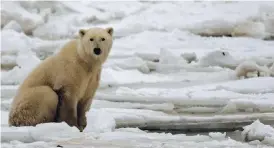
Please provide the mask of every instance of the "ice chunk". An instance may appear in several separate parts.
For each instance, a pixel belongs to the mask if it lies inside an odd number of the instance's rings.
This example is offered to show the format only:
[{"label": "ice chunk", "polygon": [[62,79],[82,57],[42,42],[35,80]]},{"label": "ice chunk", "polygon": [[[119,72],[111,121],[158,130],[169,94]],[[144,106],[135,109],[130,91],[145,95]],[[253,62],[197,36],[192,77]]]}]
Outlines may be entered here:
[{"label": "ice chunk", "polygon": [[196,60],[198,60],[196,55],[193,51],[192,53],[182,53],[181,56],[182,57],[189,63],[194,62],[192,61],[196,62],[198,61]]},{"label": "ice chunk", "polygon": [[235,69],[238,64],[238,61],[233,58],[229,53],[225,51],[217,50],[218,51],[214,51],[209,53],[203,57],[201,59],[199,62],[201,65],[206,66],[219,66],[228,68]]},{"label": "ice chunk", "polygon": [[116,123],[113,117],[109,114],[103,110],[92,109],[91,111],[87,113],[87,126],[84,130],[84,132],[94,132],[98,133],[105,132],[110,132],[114,130],[116,125]]},{"label": "ice chunk", "polygon": [[104,100],[94,100],[92,106],[94,108],[128,108],[145,109],[156,110],[169,112],[167,111],[173,111],[174,107],[175,106],[171,103],[150,103],[148,104],[144,103],[140,103],[122,102],[106,101]]},{"label": "ice chunk", "polygon": [[228,22],[229,21],[219,20],[207,20],[200,23],[198,23],[188,29],[191,31],[191,32],[202,36],[230,36],[232,32],[234,27],[234,23]]},{"label": "ice chunk", "polygon": [[270,34],[268,35],[274,37],[274,5],[272,4],[273,5],[267,4],[263,4],[265,5],[260,5],[259,10],[258,9],[259,13],[260,21],[261,19],[265,26],[265,31]]},{"label": "ice chunk", "polygon": [[16,140],[23,142],[46,141],[48,142],[50,141],[63,140],[67,140],[73,138],[80,137],[84,137],[84,134],[80,132],[79,131],[76,127],[71,127],[65,123],[63,122],[61,123],[47,123],[39,124],[34,127],[33,126],[13,127],[3,127],[1,133],[1,141],[3,142],[7,142],[11,141]]},{"label": "ice chunk", "polygon": [[244,36],[258,38],[262,39],[263,38],[266,36],[265,33],[265,27],[263,23],[262,22],[258,22],[249,21],[245,22],[235,25],[237,26],[233,29],[232,36]]},{"label": "ice chunk", "polygon": [[51,141],[62,140],[66,140],[74,138],[84,137],[84,134],[80,132],[79,131],[76,127],[70,127],[67,123],[63,122],[59,123],[49,123],[39,124],[32,128],[30,128],[30,134],[33,139],[35,139],[35,141]]},{"label": "ice chunk", "polygon": [[4,84],[17,84],[21,83],[34,68],[40,63],[40,59],[36,57],[36,56],[33,52],[29,51],[30,52],[21,52],[17,54],[19,54],[16,59],[16,64],[19,65],[15,67],[11,70],[7,72],[2,75],[1,83]]},{"label": "ice chunk", "polygon": [[4,69],[11,69],[16,66],[16,56],[8,55],[1,55],[1,68]]},{"label": "ice chunk", "polygon": [[9,29],[13,30],[17,32],[22,32],[22,27],[21,29],[20,23],[19,25],[16,21],[12,20],[4,26],[3,30],[5,30]]},{"label": "ice chunk", "polygon": [[142,72],[145,73],[149,73],[149,69],[148,66],[147,66],[145,61],[138,57],[131,57],[127,58],[119,60],[120,59],[111,60],[111,59],[109,60],[110,62],[107,61],[104,65],[104,67],[118,67],[122,69],[137,69]]},{"label": "ice chunk", "polygon": [[217,140],[224,139],[226,138],[226,133],[214,132],[210,132],[209,135],[211,137],[214,139],[219,139]]},{"label": "ice chunk", "polygon": [[156,70],[159,72],[165,72],[169,70],[167,69],[173,70],[178,68],[176,67],[179,67],[183,65],[186,65],[187,63],[187,62],[184,58],[180,56],[176,56],[171,52],[165,49],[161,49],[160,52],[159,64],[156,66]]},{"label": "ice chunk", "polygon": [[265,76],[269,76],[273,73],[269,70],[269,68],[261,66],[260,66],[253,61],[245,61],[243,62],[237,66],[235,70],[236,74],[236,76],[240,78],[241,77],[254,77]]},{"label": "ice chunk", "polygon": [[274,141],[273,143],[274,137],[274,128],[269,125],[265,125],[258,120],[256,120],[251,124],[244,127],[243,127],[244,129],[242,133],[242,138],[246,141],[251,141],[258,140],[264,142],[262,143],[267,143],[273,146],[274,146]]},{"label": "ice chunk", "polygon": [[[2,31],[1,32],[1,44],[2,42],[1,49],[1,54],[4,55],[11,54],[15,55],[20,51],[26,52],[29,51],[32,46],[32,42],[31,42],[30,38],[23,33],[19,33],[13,30],[4,30]],[[16,44],[14,43],[16,40]]]},{"label": "ice chunk", "polygon": [[186,62],[183,58],[177,57],[172,53],[169,51],[165,49],[161,49],[160,52],[160,56],[159,63],[162,64],[180,64],[178,65],[182,64],[186,64]]},{"label": "ice chunk", "polygon": [[[163,75],[150,75],[152,76],[143,73],[136,69],[125,70],[112,68],[106,68],[102,70],[101,84],[102,86],[111,85],[112,85],[131,84],[144,82],[160,82],[170,80],[170,77]],[[131,78],[135,77],[134,78],[134,79]]]},{"label": "ice chunk", "polygon": [[42,141],[38,141],[30,143],[26,143],[15,140],[13,141],[12,141],[9,143],[1,143],[2,148],[56,148],[56,145],[54,144]]},{"label": "ice chunk", "polygon": [[42,25],[38,27],[33,31],[33,35],[36,37],[42,38],[43,39],[56,40],[61,39],[72,38],[77,31],[77,28],[71,23],[74,22],[75,22],[75,17],[70,15],[71,16],[65,16],[61,19],[57,18],[53,20],[49,21],[45,24]]}]

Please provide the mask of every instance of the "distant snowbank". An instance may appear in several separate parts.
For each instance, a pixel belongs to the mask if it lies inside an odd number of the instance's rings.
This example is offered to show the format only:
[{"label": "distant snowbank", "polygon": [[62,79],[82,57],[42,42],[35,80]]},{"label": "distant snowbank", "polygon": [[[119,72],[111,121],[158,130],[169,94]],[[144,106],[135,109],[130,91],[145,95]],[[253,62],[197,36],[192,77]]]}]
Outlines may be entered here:
[{"label": "distant snowbank", "polygon": [[[244,36],[258,38],[264,38],[269,36],[273,31],[273,27],[270,27],[273,20],[273,10],[274,6],[273,3],[267,2],[262,3],[250,2],[222,3],[217,2],[207,3],[184,3],[180,2],[170,3],[163,3],[165,2],[153,5],[148,9],[140,13],[126,18],[121,21],[117,26],[117,32],[120,36],[124,36],[135,33],[142,32],[146,30],[163,30],[170,31],[177,28],[190,31],[190,32],[204,36]],[[247,6],[249,7],[248,11],[241,11]],[[265,6],[269,9],[264,9]],[[210,16],[210,20],[208,19]],[[201,9],[203,12],[202,14]]]}]

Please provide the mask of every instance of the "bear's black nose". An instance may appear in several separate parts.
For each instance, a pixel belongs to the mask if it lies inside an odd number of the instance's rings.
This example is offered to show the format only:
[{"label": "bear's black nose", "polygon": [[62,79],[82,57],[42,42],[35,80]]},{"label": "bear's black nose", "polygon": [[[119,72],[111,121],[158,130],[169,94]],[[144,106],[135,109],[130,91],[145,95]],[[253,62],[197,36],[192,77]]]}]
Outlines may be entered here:
[{"label": "bear's black nose", "polygon": [[94,52],[96,55],[100,55],[101,53],[101,49],[99,48],[94,48]]}]

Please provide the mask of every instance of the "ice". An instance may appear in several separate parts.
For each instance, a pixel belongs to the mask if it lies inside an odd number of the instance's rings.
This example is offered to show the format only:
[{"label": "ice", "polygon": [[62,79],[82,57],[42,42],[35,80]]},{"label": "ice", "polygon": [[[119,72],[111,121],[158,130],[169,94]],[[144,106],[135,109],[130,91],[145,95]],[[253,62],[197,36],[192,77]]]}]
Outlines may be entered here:
[{"label": "ice", "polygon": [[[139,108],[150,109],[155,111],[160,110],[167,112],[187,113],[198,114],[205,114],[220,113],[224,114],[239,113],[243,112],[246,113],[256,113],[273,112],[274,105],[271,98],[273,97],[273,87],[271,83],[274,79],[269,77],[261,78],[257,78],[240,80],[233,82],[227,82],[212,84],[189,87],[186,87],[182,89],[152,88],[147,88],[133,89],[126,87],[120,87],[113,93],[105,93],[97,92],[96,98],[101,100],[116,101],[122,102],[127,101],[135,104],[136,105],[129,108],[135,108],[139,103]],[[164,107],[161,109],[156,108],[157,104],[163,104],[171,104],[175,107],[168,110],[167,111]],[[152,108],[148,106],[141,107],[140,104],[154,104],[155,108]],[[251,85],[254,83],[259,85]],[[109,106],[105,104],[107,108]]]},{"label": "ice", "polygon": [[116,123],[113,117],[106,112],[94,109],[95,110],[91,110],[88,114],[87,121],[89,123],[84,131],[85,132],[97,132],[95,133],[109,132],[113,131],[115,129]]},{"label": "ice", "polygon": [[[10,114],[6,111],[1,110],[1,125],[8,125],[8,114]],[[2,103],[1,102],[1,104],[2,104]]]},{"label": "ice", "polygon": [[[19,33],[11,29],[1,30],[1,67],[5,69],[10,70],[2,74],[1,84],[10,84],[15,85],[20,84],[27,75],[33,68],[39,64],[41,59],[44,59],[47,54],[52,54],[56,50],[58,46],[60,46],[65,42],[61,41],[45,41],[35,38],[31,38],[27,36],[23,33]],[[15,45],[14,41],[17,41]],[[5,36],[9,36],[8,38]]]},{"label": "ice", "polygon": [[179,65],[177,64],[181,65],[182,63],[182,65],[186,64],[186,61],[183,59],[179,57],[177,57],[167,50],[163,49],[160,50],[160,54],[159,63],[162,64],[170,64]]},{"label": "ice", "polygon": [[107,11],[112,14],[116,15],[118,18],[122,18],[129,15],[136,13],[145,7],[147,6],[142,3],[137,1],[132,1],[130,2],[110,2],[106,3],[94,2],[86,2],[87,4],[85,5],[90,6],[96,8],[102,11]]},{"label": "ice", "polygon": [[[62,46],[61,45],[68,40],[62,40],[52,41],[42,40],[38,38],[34,38],[27,36],[23,33],[19,33],[13,30],[9,29],[5,30],[2,30],[1,33],[1,43],[2,41],[1,48],[1,56],[9,55],[12,56],[17,56],[19,52],[32,53],[29,51],[33,51],[39,55],[42,52],[48,52],[52,54],[57,48],[58,46]],[[15,44],[14,45],[14,40],[19,41]],[[9,36],[8,38],[6,37]]]},{"label": "ice", "polygon": [[112,60],[110,59],[111,62],[109,62],[107,61],[104,65],[104,67],[118,67],[122,69],[137,69],[141,72],[145,73],[149,73],[149,69],[146,63],[143,59],[133,56],[135,57],[130,57],[122,59],[116,59]]},{"label": "ice", "polygon": [[[166,3],[162,2],[151,6],[151,8],[144,11],[138,14],[128,17],[121,21],[120,25],[116,27],[118,27],[118,34],[122,36],[127,36],[125,35],[141,32],[145,30],[153,29],[158,30],[168,30],[170,31],[174,28],[178,28],[193,31],[191,32],[199,34],[216,35],[230,35],[233,31],[236,24],[241,22],[245,20],[250,20],[251,17],[258,17],[260,11],[262,6],[270,4],[268,3],[262,3],[260,4],[247,2],[239,3],[220,3],[216,2],[212,3],[182,3],[178,2],[170,3]],[[247,4],[251,10],[244,12],[242,10]],[[267,7],[274,7],[271,4]],[[210,19],[207,17],[210,16]],[[214,12],[218,11],[218,13]],[[195,10],[195,12],[192,11]]]},{"label": "ice", "polygon": [[78,137],[82,137],[86,136],[84,134],[79,132],[79,130],[75,127],[71,127],[66,124],[67,123],[61,122],[63,123],[48,123],[40,124],[35,127],[29,126],[28,128],[27,126],[23,127],[3,127],[1,133],[1,142],[9,142],[15,140],[30,143],[28,142],[43,141],[48,142],[52,141],[61,140],[66,140]]},{"label": "ice", "polygon": [[238,61],[232,57],[229,53],[225,51],[221,51],[217,50],[218,51],[214,51],[209,53],[203,57],[201,59],[199,62],[201,65],[206,66],[218,66],[225,67],[233,69],[237,66],[239,61]]},{"label": "ice", "polygon": [[259,10],[259,14],[265,25],[265,28],[266,32],[271,33],[269,34],[273,36],[274,32],[273,24],[274,22],[274,16],[273,5],[264,5],[260,7]]},{"label": "ice", "polygon": [[2,75],[1,83],[4,84],[17,84],[21,83],[34,68],[40,63],[40,59],[36,57],[35,53],[34,53],[30,51],[32,53],[28,53],[28,51],[24,52],[19,51],[18,55],[16,59],[16,62],[18,66],[15,66],[12,70],[7,72]]},{"label": "ice", "polygon": [[226,133],[215,132],[211,132],[210,131],[209,136],[215,139],[225,139]]},{"label": "ice", "polygon": [[[4,111],[9,111],[11,105],[12,99],[8,99],[6,100],[2,100],[1,103],[1,110]],[[5,120],[6,120],[6,119],[5,118]]]},{"label": "ice", "polygon": [[95,100],[92,105],[93,108],[126,108],[131,109],[129,108],[138,109],[146,109],[164,111],[166,112],[173,111],[174,107],[175,106],[171,103],[152,103],[148,104],[142,103],[136,103],[126,102],[122,103],[120,102],[116,102],[101,100]]},{"label": "ice", "polygon": [[[74,2],[60,2],[59,5],[60,5],[58,9],[60,10],[65,9],[57,14],[59,15],[52,15],[48,17],[48,22],[38,27],[33,31],[33,36],[45,39],[54,40],[70,38],[74,37],[80,28],[85,28],[86,26],[90,26],[91,23],[95,23],[95,24],[108,22],[109,20],[121,17],[119,13],[113,13],[105,11],[99,8],[94,8],[93,3],[87,5],[83,3],[79,3],[75,4]],[[66,15],[68,13],[71,15]],[[61,18],[63,19],[58,19]]]},{"label": "ice", "polygon": [[[29,12],[20,6],[21,5],[15,2],[4,2],[2,3],[1,12],[1,26],[2,26],[8,23],[13,20],[17,21],[20,25],[26,34],[31,34],[32,30],[36,28],[38,26],[44,23],[44,21],[42,17],[34,13]],[[12,11],[15,10],[17,11]]]},{"label": "ice", "polygon": [[16,66],[16,56],[10,55],[2,55],[1,58],[1,68],[6,69],[4,68],[9,69],[10,69]]},{"label": "ice", "polygon": [[[274,86],[271,82],[274,81],[274,78],[268,77],[260,77],[262,78],[258,78],[239,80],[235,81],[211,84],[196,86],[183,88],[181,89],[176,89],[154,88],[144,88],[132,90],[132,89],[122,87],[117,89],[116,93],[114,94],[121,95],[127,94],[125,95],[129,96],[147,96],[168,97],[170,98],[178,96],[182,97],[193,96],[193,98],[199,98],[198,96],[196,97],[194,96],[196,91],[198,95],[202,96],[204,97],[200,97],[204,99],[207,98],[211,98],[211,97],[215,95],[216,96],[220,95],[220,97],[222,97],[231,96],[228,98],[231,98],[232,94],[244,95],[250,93],[257,93],[257,94],[266,92],[271,93]],[[260,85],[250,85],[254,83],[258,84],[262,84]],[[207,97],[202,95],[207,94]],[[224,94],[224,92],[228,93],[229,94]],[[211,93],[212,91],[212,96],[211,95],[210,91]],[[191,92],[191,94],[188,93]],[[220,93],[217,92],[219,91]]]},{"label": "ice", "polygon": [[[53,2],[29,1],[3,2],[1,10],[1,102],[1,137],[3,147],[55,147],[59,145],[65,147],[165,147],[216,147],[273,147],[273,127],[267,126],[265,122],[273,122],[274,113],[274,81],[273,77],[274,69],[273,14],[274,2],[202,2],[198,1],[190,2],[146,2],[142,1],[120,2],[59,1]],[[8,114],[12,100],[20,84],[29,73],[42,61],[46,58],[57,53],[66,42],[76,36],[79,29],[91,27],[114,27],[114,43],[109,57],[103,67],[100,85],[87,116],[87,126],[83,133],[79,132],[77,128],[71,127],[64,123],[53,123],[41,124],[34,127],[8,127]],[[244,126],[243,137],[246,141],[238,139],[229,138],[230,132],[209,132],[213,130],[231,130]],[[175,131],[208,130],[208,134],[195,133],[191,136],[187,134],[156,133],[145,129]]]},{"label": "ice", "polygon": [[5,25],[3,29],[6,30],[4,29],[8,30],[10,30],[8,29],[14,30],[18,32],[22,32],[22,28],[21,28],[20,24],[17,23],[17,22],[13,20],[11,21],[7,24]]},{"label": "ice", "polygon": [[274,63],[273,63],[270,69],[273,73],[274,71]]},{"label": "ice", "polygon": [[[31,44],[31,42],[28,36],[27,36],[23,33],[19,33],[13,30],[8,29],[10,30],[5,30],[1,31],[1,43],[2,41],[1,48],[1,54],[5,55],[6,54],[16,54],[20,51],[26,51],[30,50]],[[15,39],[17,41],[15,45],[14,43]]]},{"label": "ice", "polygon": [[[218,38],[208,39],[201,37],[176,29],[169,32],[155,31],[146,31],[118,39],[113,46],[113,51],[118,50],[123,51],[122,53],[126,55],[142,54],[152,55],[160,55],[160,50],[163,49],[170,51],[176,55],[181,54],[187,52],[195,52],[199,60],[203,56],[207,55],[208,53],[213,52],[217,50],[223,50],[227,52],[234,58],[238,60],[245,58],[256,57],[273,57],[274,53],[272,49],[273,45],[273,42],[262,41],[257,39],[237,38]],[[261,48],[266,52],[259,52]],[[132,44],[123,44],[129,42]]]},{"label": "ice", "polygon": [[[246,61],[242,63],[237,66],[235,70],[236,72],[237,77],[251,77],[268,76],[272,76],[270,75],[274,76],[274,73],[267,67],[260,66],[255,63],[257,62],[251,61]],[[250,72],[255,72],[255,76],[249,76],[248,74],[252,73]]]},{"label": "ice", "polygon": [[273,127],[269,125],[265,125],[258,120],[256,120],[251,124],[244,127],[243,127],[244,129],[242,133],[242,137],[247,141],[251,141],[258,140],[263,142],[264,143],[274,146],[274,129]]},{"label": "ice", "polygon": [[246,21],[248,22],[241,23],[236,25],[234,29],[231,34],[233,35],[231,36],[245,36],[257,38],[265,38],[267,36],[265,32],[265,25],[261,22],[256,22]]},{"label": "ice", "polygon": [[9,144],[7,143],[3,143],[0,145],[4,148],[18,148],[16,147],[21,148],[38,148],[36,147],[43,148],[55,148],[57,147],[53,144],[50,144],[46,142],[42,141],[39,141],[31,143],[25,143],[15,140],[13,142],[12,140]]},{"label": "ice", "polygon": [[227,21],[221,20],[207,20],[200,23],[198,23],[192,27],[189,28],[189,30],[193,33],[198,34],[202,36],[229,36],[233,30],[234,26],[234,24]]},{"label": "ice", "polygon": [[182,57],[189,63],[194,62],[192,61],[197,62],[197,57],[195,53],[193,52],[191,53],[182,53],[181,56]]},{"label": "ice", "polygon": [[106,133],[100,134],[100,136],[99,140],[103,139],[104,140],[117,139],[117,140],[126,138],[129,140],[138,139],[151,140],[156,139],[160,141],[167,141],[165,140],[176,141],[178,140],[183,141],[190,141],[194,140],[197,142],[201,142],[209,140],[209,138],[210,137],[201,135],[199,136],[192,136],[194,137],[188,136],[190,137],[183,135],[185,134],[177,135],[172,135],[163,133],[157,134],[159,133],[150,133],[136,132],[132,133],[132,132],[125,131],[119,130],[121,131],[118,131],[110,133]]},{"label": "ice", "polygon": [[240,114],[222,114],[218,115],[206,114],[172,114],[166,113],[159,111],[154,111],[146,109],[131,109],[109,108],[102,108],[99,110],[106,112],[114,118],[116,124],[116,128],[121,127],[139,127],[149,129],[161,129],[186,130],[190,128],[195,129],[212,129],[217,128],[232,129],[236,126],[232,124],[233,120],[245,122],[249,122],[258,119],[262,120],[266,120],[273,119],[274,115],[273,113],[262,113]]},{"label": "ice", "polygon": [[[34,37],[38,37],[44,39],[56,40],[60,39],[71,38],[74,36],[75,32],[77,32],[77,28],[73,26],[72,22],[75,22],[76,16],[64,16],[61,20],[57,17],[58,18],[49,18],[53,20],[51,20],[47,21],[49,22],[45,24],[36,28],[33,32]],[[61,24],[63,25],[60,25]]]},{"label": "ice", "polygon": [[[138,70],[134,69],[130,70],[131,69],[127,70],[110,68],[105,68],[107,69],[103,69],[101,85],[104,86],[108,84],[108,85],[112,85],[127,84],[140,83],[144,81],[149,82],[158,82],[170,80],[170,78],[166,76],[154,75],[146,75]],[[133,76],[136,79],[132,79]],[[129,75],[132,77],[127,77]]]}]

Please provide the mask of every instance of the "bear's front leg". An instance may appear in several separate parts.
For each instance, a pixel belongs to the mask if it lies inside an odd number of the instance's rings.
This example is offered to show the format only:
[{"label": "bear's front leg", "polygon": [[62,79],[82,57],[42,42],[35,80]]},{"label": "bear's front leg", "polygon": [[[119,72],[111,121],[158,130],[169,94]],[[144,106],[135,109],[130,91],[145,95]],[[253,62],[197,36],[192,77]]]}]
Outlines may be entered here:
[{"label": "bear's front leg", "polygon": [[63,92],[65,93],[63,94],[59,110],[59,117],[58,122],[62,122],[62,121],[66,122],[69,126],[74,126],[78,128],[77,115],[77,99],[72,95],[68,95],[71,93],[67,92]]},{"label": "bear's front leg", "polygon": [[89,110],[91,103],[92,99],[83,99],[85,100],[81,100],[78,104],[77,109],[78,117],[78,121],[79,129],[81,132],[86,128],[87,124],[86,112]]},{"label": "bear's front leg", "polygon": [[78,123],[80,132],[84,132],[82,131],[86,128],[87,124],[87,121],[85,113],[81,113],[83,114],[80,116],[78,116]]}]

